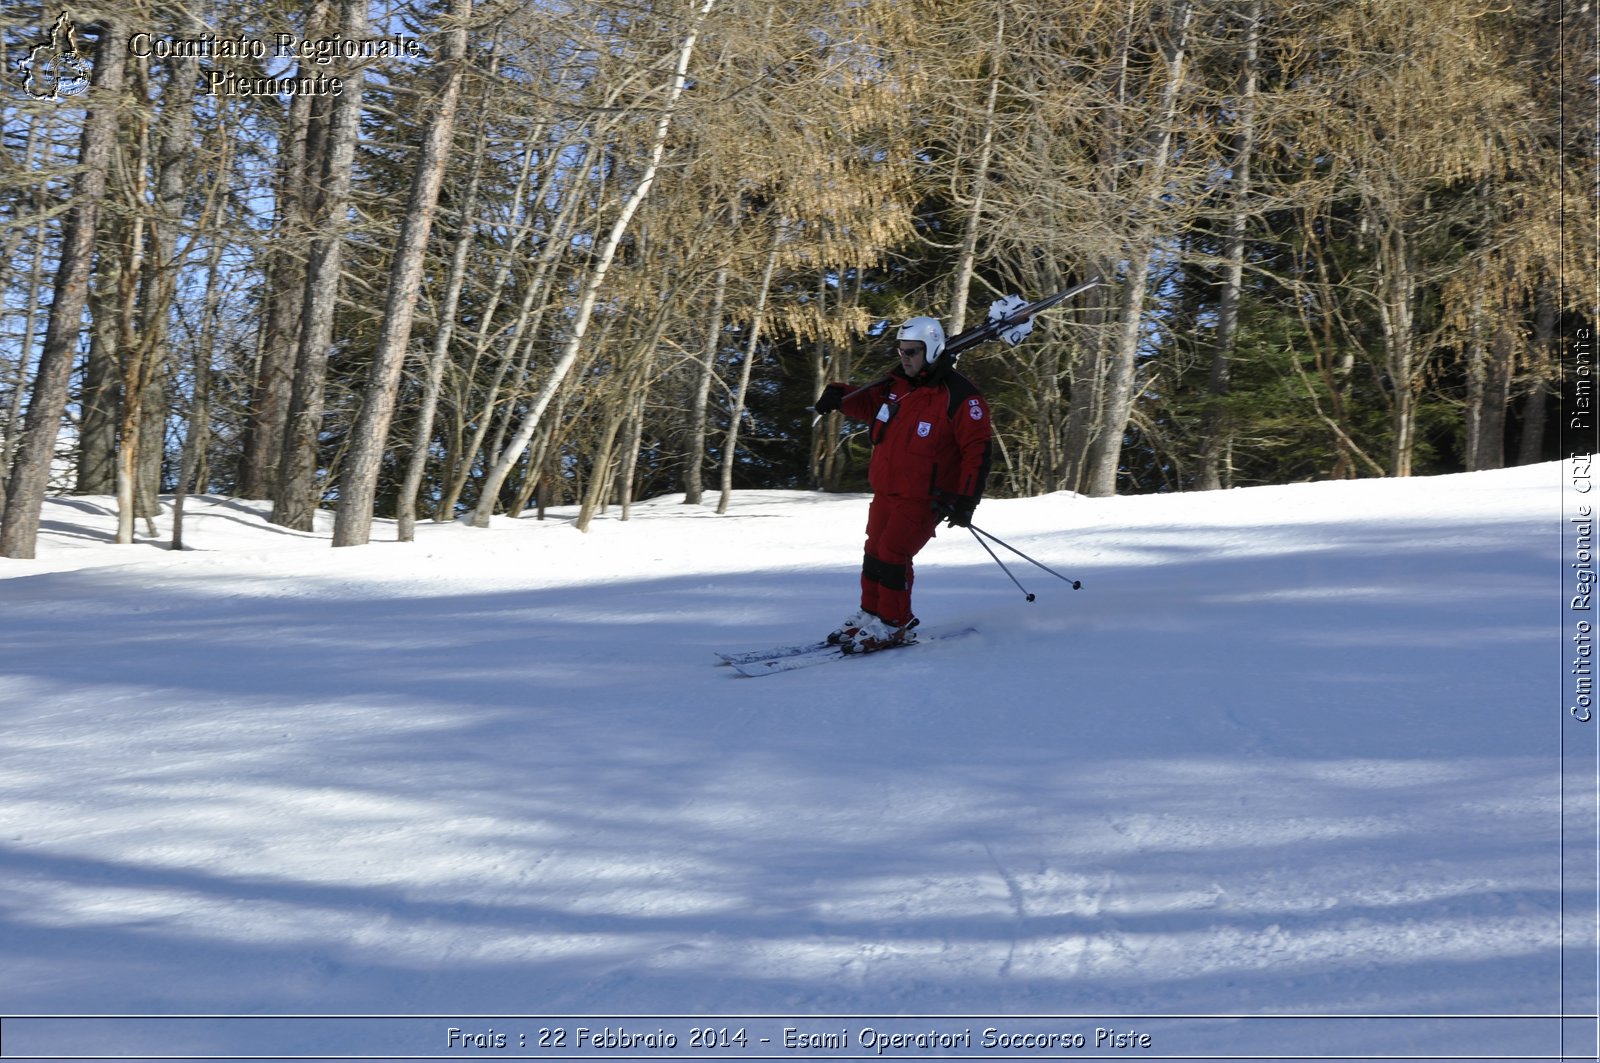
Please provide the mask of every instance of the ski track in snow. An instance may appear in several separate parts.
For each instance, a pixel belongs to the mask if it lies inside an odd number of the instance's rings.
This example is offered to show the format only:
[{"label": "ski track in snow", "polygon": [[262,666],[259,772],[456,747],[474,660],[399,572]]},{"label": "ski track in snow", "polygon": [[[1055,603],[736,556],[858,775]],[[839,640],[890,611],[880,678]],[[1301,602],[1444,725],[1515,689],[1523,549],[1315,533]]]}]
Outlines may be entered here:
[{"label": "ski track in snow", "polygon": [[[10,1014],[560,1014],[991,1015],[1546,1014],[1558,1009],[1561,806],[1554,662],[1560,658],[1560,474],[1547,465],[1495,473],[1092,500],[1067,495],[985,502],[978,524],[1084,584],[1078,592],[1003,550],[1000,554],[1038,600],[1028,605],[969,534],[946,528],[918,560],[918,611],[927,624],[974,623],[979,633],[953,642],[750,680],[718,665],[712,653],[813,638],[853,608],[865,498],[748,491],[726,517],[661,498],[579,534],[569,519],[496,519],[491,530],[424,524],[416,543],[329,550],[330,515],[306,535],[267,526],[263,504],[191,498],[185,552],[111,544],[112,502],[76,497],[47,502],[39,561],[0,561],[0,695],[9,721],[0,763],[0,993]],[[1310,1051],[1375,1051],[1364,1030]],[[1242,1054],[1259,1044],[1247,1023],[1232,1034]]]}]

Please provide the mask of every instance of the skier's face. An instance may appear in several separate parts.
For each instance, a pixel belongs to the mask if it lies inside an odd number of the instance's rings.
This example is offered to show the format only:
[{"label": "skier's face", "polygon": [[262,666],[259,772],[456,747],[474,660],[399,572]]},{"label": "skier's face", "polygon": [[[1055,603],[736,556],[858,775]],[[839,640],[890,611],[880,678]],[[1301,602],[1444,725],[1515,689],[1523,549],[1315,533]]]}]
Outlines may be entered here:
[{"label": "skier's face", "polygon": [[903,373],[909,378],[915,378],[925,367],[925,343],[918,341],[902,341],[897,344],[897,349]]}]

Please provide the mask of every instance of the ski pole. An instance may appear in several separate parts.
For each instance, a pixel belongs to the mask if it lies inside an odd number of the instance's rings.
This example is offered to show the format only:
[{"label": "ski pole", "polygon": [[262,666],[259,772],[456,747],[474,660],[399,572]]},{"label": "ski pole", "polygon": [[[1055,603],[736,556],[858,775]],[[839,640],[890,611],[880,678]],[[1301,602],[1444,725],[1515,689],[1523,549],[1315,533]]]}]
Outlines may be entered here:
[{"label": "ski pole", "polygon": [[976,535],[980,534],[995,542],[1045,571],[1070,584],[1074,590],[1081,589],[1081,581],[1064,576],[983,529],[968,525],[970,529]]},{"label": "ski pole", "polygon": [[969,531],[972,531],[974,538],[989,554],[1025,596],[1026,601],[1032,603],[1035,599],[1035,595],[1029,592],[1023,587],[1018,579],[1000,559],[977,532],[969,526]]}]

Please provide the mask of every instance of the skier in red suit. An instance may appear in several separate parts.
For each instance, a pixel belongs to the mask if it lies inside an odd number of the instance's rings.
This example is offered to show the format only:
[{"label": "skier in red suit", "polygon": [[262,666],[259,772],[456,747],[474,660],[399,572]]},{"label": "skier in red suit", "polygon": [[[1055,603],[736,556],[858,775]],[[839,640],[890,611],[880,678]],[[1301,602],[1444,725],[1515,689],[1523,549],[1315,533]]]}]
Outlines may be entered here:
[{"label": "skier in red suit", "polygon": [[989,473],[992,427],[987,404],[972,381],[954,370],[953,358],[944,356],[945,336],[941,323],[930,317],[912,317],[897,332],[898,368],[883,379],[853,392],[844,383],[829,384],[813,408],[820,414],[840,410],[849,418],[870,423],[873,446],[868,478],[874,493],[869,509],[861,579],[861,608],[828,637],[847,652],[867,652],[914,639],[915,616],[912,611],[913,558],[933,536],[941,519],[956,527],[968,527]]}]

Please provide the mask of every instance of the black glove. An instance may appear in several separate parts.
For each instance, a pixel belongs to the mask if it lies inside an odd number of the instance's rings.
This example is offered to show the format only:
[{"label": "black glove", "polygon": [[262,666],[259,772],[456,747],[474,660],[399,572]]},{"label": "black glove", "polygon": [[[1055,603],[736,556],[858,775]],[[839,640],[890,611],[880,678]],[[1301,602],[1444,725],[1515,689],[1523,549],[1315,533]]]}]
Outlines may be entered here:
[{"label": "black glove", "polygon": [[970,526],[978,501],[977,497],[954,495],[942,495],[935,503],[935,510],[945,518],[949,526],[966,528]]},{"label": "black glove", "polygon": [[826,414],[839,410],[842,404],[842,400],[849,392],[848,386],[841,383],[829,383],[813,406],[814,411],[818,414]]}]

